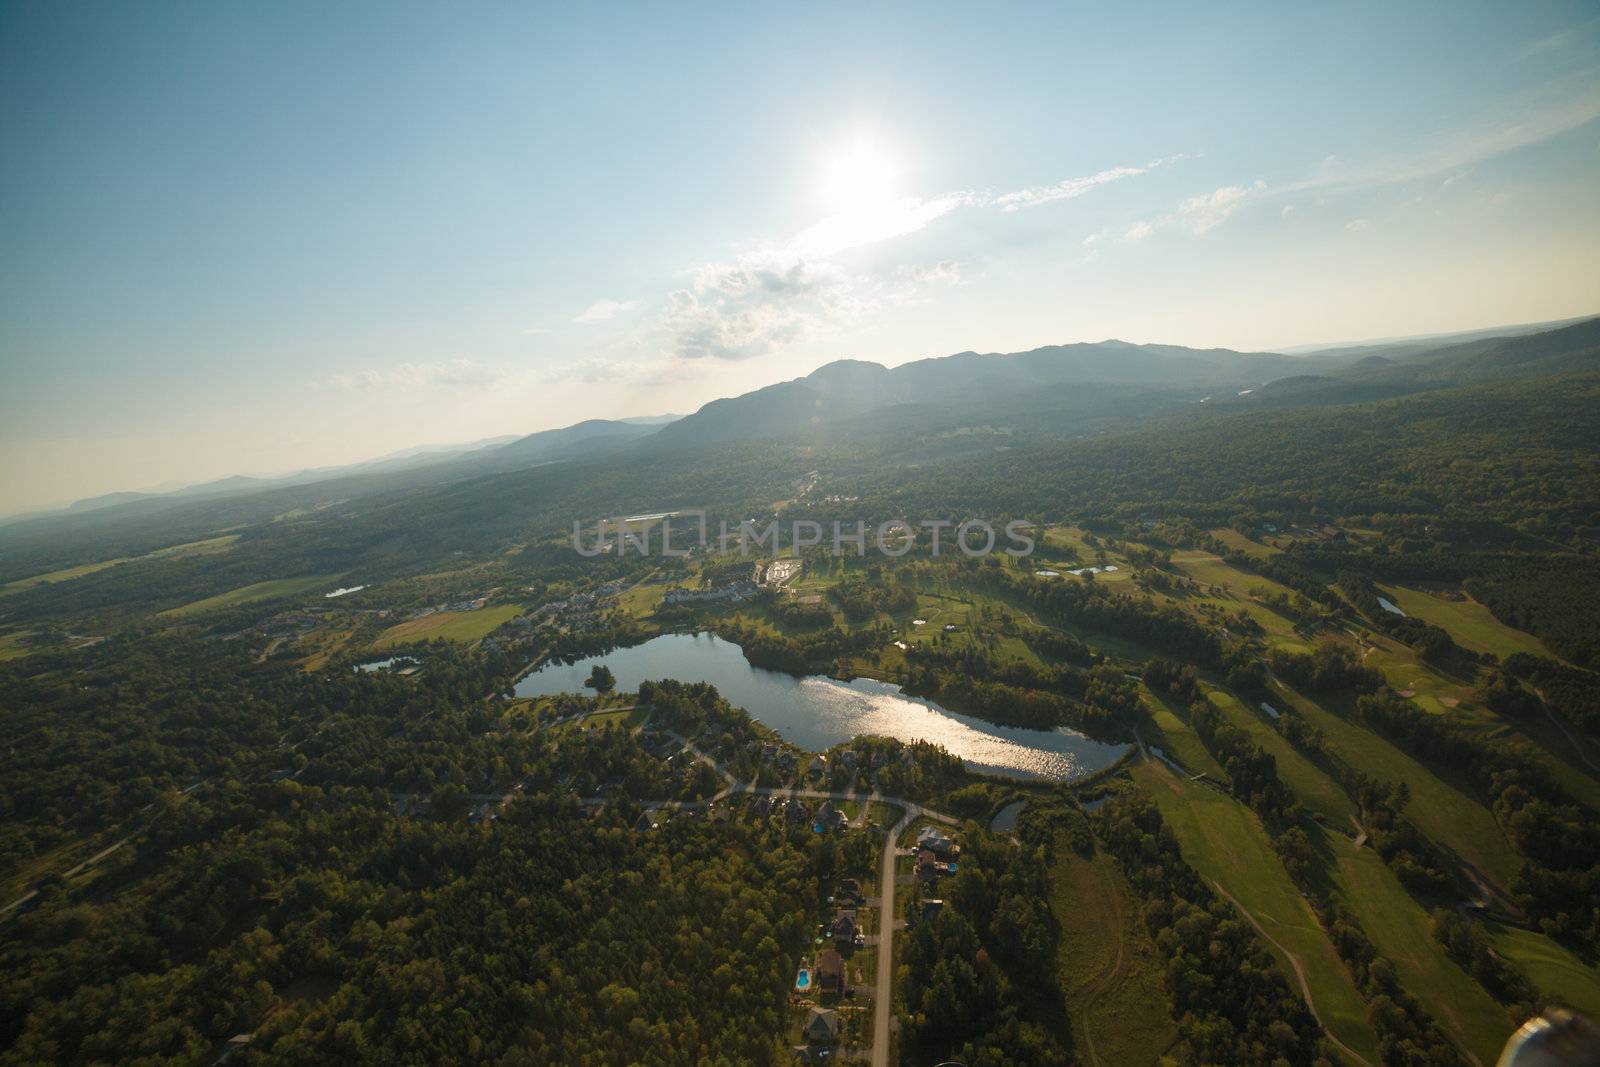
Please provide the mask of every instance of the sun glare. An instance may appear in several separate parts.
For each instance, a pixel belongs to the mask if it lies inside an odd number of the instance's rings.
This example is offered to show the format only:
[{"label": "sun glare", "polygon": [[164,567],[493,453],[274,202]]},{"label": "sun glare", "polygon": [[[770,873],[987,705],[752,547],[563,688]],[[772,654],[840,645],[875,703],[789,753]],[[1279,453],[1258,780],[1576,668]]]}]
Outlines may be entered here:
[{"label": "sun glare", "polygon": [[821,193],[823,204],[831,211],[849,211],[882,204],[895,198],[898,167],[893,157],[880,146],[866,140],[859,140],[835,152],[825,161],[822,174]]}]

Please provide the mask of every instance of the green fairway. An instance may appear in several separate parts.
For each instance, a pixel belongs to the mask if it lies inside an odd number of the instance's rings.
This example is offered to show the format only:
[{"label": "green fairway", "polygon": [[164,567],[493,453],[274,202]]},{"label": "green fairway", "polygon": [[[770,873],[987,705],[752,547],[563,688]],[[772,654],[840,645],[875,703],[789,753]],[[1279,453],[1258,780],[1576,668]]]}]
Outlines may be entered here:
[{"label": "green fairway", "polygon": [[1494,817],[1484,805],[1438,777],[1430,769],[1378,735],[1335,714],[1287,686],[1274,686],[1276,696],[1302,715],[1310,725],[1323,730],[1328,748],[1351,765],[1382,781],[1408,783],[1412,798],[1404,813],[1425,834],[1442,846],[1453,850],[1504,890],[1522,864],[1520,859],[1511,848]]},{"label": "green fairway", "polygon": [[1173,552],[1172,561],[1185,575],[1210,587],[1209,593],[1198,597],[1188,595],[1181,599],[1168,598],[1179,604],[1210,604],[1230,614],[1242,610],[1264,631],[1264,638],[1270,646],[1296,652],[1309,651],[1306,639],[1294,630],[1294,622],[1262,602],[1261,597],[1283,595],[1296,600],[1293,591],[1267,578],[1240,570],[1213,553],[1196,550]]},{"label": "green fairway", "polygon": [[1144,690],[1146,702],[1153,709],[1153,719],[1161,734],[1160,738],[1149,738],[1151,743],[1161,748],[1191,772],[1207,774],[1225,784],[1229,778],[1208,751],[1190,726]]},{"label": "green fairway", "polygon": [[475,642],[523,611],[521,605],[509,604],[462,612],[437,612],[401,623],[386,630],[373,641],[372,648],[383,649],[406,643],[436,639],[465,643]]},{"label": "green fairway", "polygon": [[342,575],[315,575],[272,580],[245,586],[159,613],[163,617],[180,617],[222,608],[277,598],[300,595],[338,580]]},{"label": "green fairway", "polygon": [[1452,680],[1422,660],[1416,651],[1407,645],[1375,632],[1367,631],[1364,636],[1369,646],[1363,658],[1366,665],[1378,668],[1391,688],[1414,702],[1422,709],[1437,715],[1455,715],[1462,704],[1472,700],[1475,693],[1474,678]]},{"label": "green fairway", "polygon": [[1207,685],[1207,698],[1222,710],[1230,722],[1246,731],[1257,744],[1274,758],[1279,776],[1295,793],[1308,811],[1320,816],[1339,829],[1348,827],[1356,809],[1343,789],[1287,742],[1270,723],[1262,711],[1245,708],[1233,694]]},{"label": "green fairway", "polygon": [[1538,638],[1503,624],[1487,607],[1461,593],[1458,598],[1446,598],[1421,591],[1398,586],[1379,586],[1385,595],[1408,615],[1419,618],[1447,630],[1458,644],[1475,651],[1490,652],[1503,658],[1524,651],[1544,656],[1553,655]]},{"label": "green fairway", "polygon": [[1308,903],[1288,877],[1261,825],[1252,813],[1228,796],[1196,783],[1180,783],[1167,769],[1146,761],[1133,767],[1133,778],[1152,795],[1177,837],[1186,860],[1207,880],[1219,883],[1266,929],[1282,949],[1268,943],[1292,989],[1300,990],[1289,954],[1303,967],[1316,1012],[1330,1031],[1374,1065],[1379,1062],[1375,1035],[1366,1020],[1366,1007],[1347,968],[1336,954]]},{"label": "green fairway", "polygon": [[1489,923],[1487,927],[1497,953],[1513,962],[1541,993],[1558,997],[1572,1007],[1593,1017],[1600,1018],[1600,971],[1586,965],[1565,949],[1544,935],[1529,930]]},{"label": "green fairway", "polygon": [[1493,1064],[1513,1028],[1504,1009],[1473,979],[1446,955],[1442,946],[1432,935],[1430,916],[1406,891],[1393,873],[1370,848],[1356,849],[1350,840],[1326,834],[1321,846],[1334,854],[1333,877],[1345,904],[1349,906],[1380,953],[1394,964],[1402,986],[1415,995],[1458,1045],[1476,1054],[1482,1064]]}]

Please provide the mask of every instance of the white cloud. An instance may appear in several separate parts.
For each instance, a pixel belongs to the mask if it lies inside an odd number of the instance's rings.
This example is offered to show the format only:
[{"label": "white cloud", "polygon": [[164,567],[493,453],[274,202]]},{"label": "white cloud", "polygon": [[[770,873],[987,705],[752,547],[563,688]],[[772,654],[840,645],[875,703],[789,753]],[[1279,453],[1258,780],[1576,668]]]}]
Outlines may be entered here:
[{"label": "white cloud", "polygon": [[834,264],[791,258],[782,253],[762,252],[748,254],[732,264],[709,264],[697,270],[692,287],[670,293],[667,307],[657,324],[672,355],[684,359],[741,360],[758,357],[809,334],[830,319],[850,313],[855,304],[852,278]]},{"label": "white cloud", "polygon": [[1130,226],[1124,235],[1124,240],[1132,242],[1140,241],[1154,233],[1157,228],[1157,223],[1145,220],[1141,220]]},{"label": "white cloud", "polygon": [[470,359],[458,359],[426,363],[405,362],[386,368],[367,368],[333,375],[311,382],[313,389],[332,388],[351,390],[410,389],[428,387],[450,387],[469,388],[496,385],[504,380],[505,372]]},{"label": "white cloud", "polygon": [[524,336],[532,336],[548,334],[550,332],[548,329],[540,327],[532,327],[520,331]]},{"label": "white cloud", "polygon": [[605,322],[622,313],[632,310],[638,306],[638,300],[620,301],[608,299],[598,299],[572,320],[575,324],[592,325]]},{"label": "white cloud", "polygon": [[1057,201],[1075,199],[1099,187],[1124,178],[1141,175],[1187,157],[1180,155],[1157,160],[1143,166],[1122,166],[1106,169],[1091,175],[1068,179],[1054,184],[1027,188],[1003,194],[993,200],[1003,211],[1011,212]]},{"label": "white cloud", "polygon": [[1217,228],[1243,206],[1264,193],[1267,188],[1263,182],[1258,181],[1252,185],[1232,185],[1220,187],[1208,193],[1188,198],[1180,202],[1173,211],[1161,216],[1135,222],[1122,234],[1125,242],[1140,242],[1160,231],[1174,228],[1183,230],[1195,236],[1202,236]]},{"label": "white cloud", "polygon": [[1345,232],[1352,233],[1359,233],[1367,231],[1370,227],[1370,222],[1364,218],[1356,218],[1346,223],[1343,228]]},{"label": "white cloud", "polygon": [[1220,187],[1210,193],[1190,198],[1179,204],[1176,215],[1177,223],[1196,235],[1206,234],[1225,221],[1254,194],[1265,188],[1264,183],[1258,182],[1252,187],[1237,185]]}]

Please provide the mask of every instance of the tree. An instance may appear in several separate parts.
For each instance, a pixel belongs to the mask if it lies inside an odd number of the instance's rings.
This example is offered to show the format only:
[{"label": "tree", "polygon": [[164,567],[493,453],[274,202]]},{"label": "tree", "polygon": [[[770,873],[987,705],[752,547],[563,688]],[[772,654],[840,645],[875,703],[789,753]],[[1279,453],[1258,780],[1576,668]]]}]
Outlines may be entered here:
[{"label": "tree", "polygon": [[613,672],[603,664],[595,664],[585,684],[600,693],[610,693],[615,687],[616,681]]}]

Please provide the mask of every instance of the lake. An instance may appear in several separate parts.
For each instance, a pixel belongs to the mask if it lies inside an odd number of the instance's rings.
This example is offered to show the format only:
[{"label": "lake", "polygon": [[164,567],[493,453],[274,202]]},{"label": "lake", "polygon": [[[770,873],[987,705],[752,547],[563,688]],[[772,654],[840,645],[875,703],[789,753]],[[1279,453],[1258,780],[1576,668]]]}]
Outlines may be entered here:
[{"label": "lake", "polygon": [[581,691],[593,665],[603,663],[615,674],[619,691],[635,691],[642,681],[668,679],[711,683],[728,700],[800,747],[817,752],[864,734],[890,736],[905,742],[924,740],[937,743],[978,770],[1016,777],[1064,780],[1086,776],[1112,765],[1129,746],[1097,742],[1066,727],[1048,731],[1002,727],[942,708],[936,702],[905,694],[894,684],[860,677],[848,683],[821,676],[796,677],[750,666],[737,644],[702,633],[662,635],[636,646],[586,658],[571,664],[551,663],[526,676],[516,685],[517,696],[529,697]]}]

